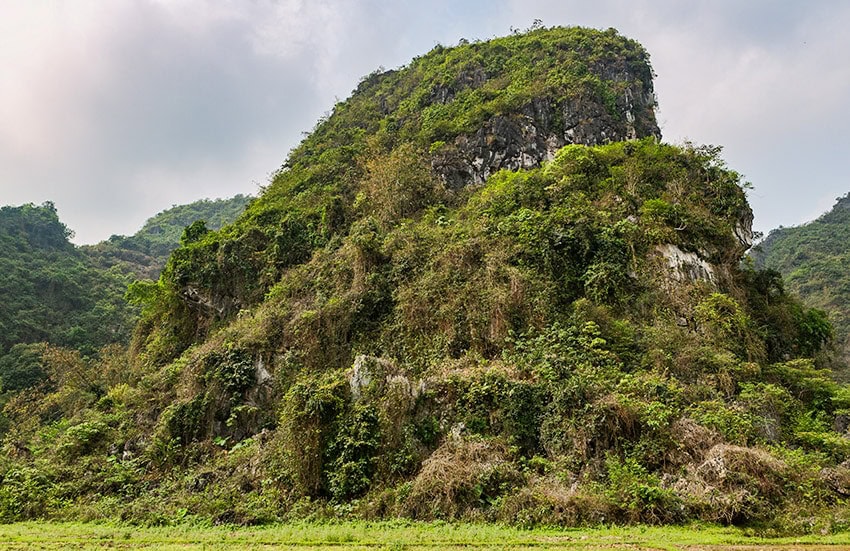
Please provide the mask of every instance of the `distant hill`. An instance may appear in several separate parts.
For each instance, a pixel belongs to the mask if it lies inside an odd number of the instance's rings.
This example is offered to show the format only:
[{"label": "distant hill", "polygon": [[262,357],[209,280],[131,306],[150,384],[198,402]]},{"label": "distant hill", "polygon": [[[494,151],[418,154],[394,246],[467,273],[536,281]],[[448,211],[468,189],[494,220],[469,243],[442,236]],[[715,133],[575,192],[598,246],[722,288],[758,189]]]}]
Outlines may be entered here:
[{"label": "distant hill", "polygon": [[[41,205],[28,204],[16,207],[8,206],[0,208],[0,297],[0,358],[15,345],[46,342],[92,354],[106,344],[126,341],[135,322],[135,309],[127,305],[123,298],[127,286],[131,280],[126,274],[95,267],[84,253],[67,240],[72,233],[59,219],[54,205],[48,202]],[[9,389],[9,380],[3,380],[3,387]]]},{"label": "distant hill", "polygon": [[140,231],[129,237],[115,236],[97,245],[76,247],[68,240],[72,233],[60,220],[54,204],[7,206],[0,208],[0,320],[0,384],[5,391],[35,384],[39,378],[39,362],[33,360],[43,343],[75,350],[86,356],[95,356],[104,345],[127,343],[137,319],[138,309],[128,304],[124,298],[128,285],[136,279],[156,279],[172,250],[178,246],[185,227],[201,219],[211,228],[217,228],[235,219],[244,209],[250,198],[242,194],[230,199],[204,200],[171,208],[149,219]]},{"label": "distant hill", "polygon": [[831,210],[814,221],[799,226],[775,229],[752,251],[751,256],[759,267],[777,270],[783,275],[788,289],[799,295],[807,305],[827,311],[835,327],[836,340],[845,362],[850,358],[850,194],[839,198]]},{"label": "distant hill", "polygon": [[228,199],[204,199],[185,205],[179,205],[163,211],[147,220],[143,227],[132,236],[114,235],[107,240],[95,245],[81,247],[84,253],[88,255],[98,267],[105,269],[116,266],[122,271],[143,279],[156,279],[164,266],[169,254],[180,245],[180,239],[185,227],[197,221],[204,221],[208,229],[215,230],[235,220],[245,209],[252,197],[240,194]]}]

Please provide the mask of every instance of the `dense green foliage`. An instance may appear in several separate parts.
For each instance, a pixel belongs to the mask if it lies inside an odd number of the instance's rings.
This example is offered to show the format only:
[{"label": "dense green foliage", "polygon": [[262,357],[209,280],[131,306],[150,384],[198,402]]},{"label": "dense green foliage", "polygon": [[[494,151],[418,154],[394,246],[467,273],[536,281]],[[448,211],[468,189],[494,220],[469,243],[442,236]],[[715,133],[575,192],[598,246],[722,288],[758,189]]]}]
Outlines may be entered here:
[{"label": "dense green foliage", "polygon": [[[835,328],[837,344],[840,348],[843,363],[850,361],[850,283],[847,268],[850,264],[850,195],[838,199],[832,210],[816,220],[798,227],[781,228],[773,231],[755,249],[751,254],[759,268],[774,270],[783,276],[789,290],[799,295],[807,305],[826,311]],[[849,375],[843,369],[843,375]]]},{"label": "dense green foliage", "polygon": [[718,148],[659,144],[652,114],[643,114],[641,139],[604,143],[612,126],[589,126],[600,133],[554,151],[548,160],[480,174],[457,186],[441,165],[447,154],[462,163],[470,141],[489,158],[509,154],[493,117],[544,124],[521,113],[532,104],[565,114],[578,101],[590,121],[619,116],[625,81],[651,76],[643,48],[611,31],[539,29],[509,38],[433,50],[404,69],[369,76],[292,154],[268,187],[235,223],[213,232],[202,222],[188,225],[158,282],[133,283],[127,295],[143,311],[128,358],[117,354],[96,361],[53,349],[42,356],[49,385],[17,396],[4,409],[11,422],[0,461],[0,519],[116,517],[161,524],[191,516],[218,522],[258,523],[290,518],[336,517],[494,520],[526,525],[619,522],[673,523],[693,519],[727,523],[770,523],[799,531],[839,529],[847,516],[850,390],[834,381],[822,360],[832,329],[823,315],[800,305],[774,274],[740,267],[746,245],[738,237],[752,219],[739,175],[725,167]]},{"label": "dense green foliage", "polygon": [[126,345],[137,319],[137,309],[127,304],[124,297],[128,286],[135,278],[147,275],[157,277],[170,252],[179,245],[184,226],[208,218],[211,227],[216,228],[235,219],[250,199],[239,195],[229,200],[202,201],[169,209],[150,219],[141,230],[131,237],[113,236],[110,240],[94,246],[75,247],[69,240],[72,232],[60,221],[53,203],[0,208],[0,260],[3,274],[0,280],[4,301],[0,308],[0,387],[7,395],[48,381],[44,360],[45,344],[77,350],[86,356],[96,357],[104,346],[115,344]]},{"label": "dense green foliage", "polygon": [[[0,284],[3,301],[0,305],[0,355],[6,355],[15,344],[46,342],[78,349],[89,355],[108,343],[127,341],[132,327],[132,315],[123,299],[123,294],[130,280],[118,272],[100,270],[91,265],[86,256],[67,240],[71,233],[60,221],[54,206],[50,202],[39,206],[29,204],[18,207],[0,207]],[[2,387],[7,388],[7,383],[4,379]]]}]

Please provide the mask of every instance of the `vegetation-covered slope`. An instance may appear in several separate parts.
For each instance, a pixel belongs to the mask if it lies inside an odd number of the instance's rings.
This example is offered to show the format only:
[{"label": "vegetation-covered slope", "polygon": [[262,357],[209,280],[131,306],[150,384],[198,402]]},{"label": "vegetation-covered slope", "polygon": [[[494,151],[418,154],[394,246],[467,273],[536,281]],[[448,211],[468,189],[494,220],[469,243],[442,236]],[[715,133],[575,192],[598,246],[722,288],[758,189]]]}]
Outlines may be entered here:
[{"label": "vegetation-covered slope", "polygon": [[775,270],[782,274],[789,289],[800,296],[807,305],[828,311],[836,331],[836,340],[846,364],[850,359],[850,280],[847,268],[850,264],[850,195],[838,199],[832,210],[816,220],[798,227],[781,228],[771,232],[751,254],[759,267]]},{"label": "vegetation-covered slope", "polygon": [[672,522],[695,518],[725,522],[793,522],[797,528],[829,528],[846,516],[850,442],[844,435],[850,395],[823,367],[818,356],[832,329],[819,313],[801,307],[772,273],[740,269],[753,220],[738,174],[724,167],[717,148],[659,144],[649,63],[642,47],[614,32],[547,28],[493,41],[436,49],[401,70],[372,75],[296,148],[265,191],[235,223],[218,231],[189,225],[158,282],[135,283],[129,295],[144,309],[125,370],[56,357],[51,364],[55,387],[11,401],[4,412],[13,420],[0,470],[0,516],[9,519],[37,516],[114,517],[162,523],[192,515],[221,522],[258,522],[309,515],[487,519],[529,524],[625,521]]},{"label": "vegetation-covered slope", "polygon": [[294,150],[263,194],[233,226],[207,236],[179,252],[166,279],[208,315],[219,319],[258,302],[287,268],[303,262],[337,236],[345,235],[352,222],[363,217],[367,203],[382,210],[374,214],[386,220],[402,218],[431,204],[452,204],[459,190],[499,170],[536,166],[567,143],[596,143],[658,134],[648,54],[636,43],[611,32],[603,33],[581,29],[560,29],[465,45],[450,49],[439,47],[402,69],[366,76],[350,99],[336,106],[333,115],[323,122]]}]

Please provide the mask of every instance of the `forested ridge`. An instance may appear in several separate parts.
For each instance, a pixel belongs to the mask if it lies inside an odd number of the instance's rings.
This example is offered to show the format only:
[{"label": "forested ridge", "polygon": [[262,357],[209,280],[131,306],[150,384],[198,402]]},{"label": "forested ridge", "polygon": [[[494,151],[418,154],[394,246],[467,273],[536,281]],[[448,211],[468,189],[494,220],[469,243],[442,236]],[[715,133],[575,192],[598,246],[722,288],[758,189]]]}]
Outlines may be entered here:
[{"label": "forested ridge", "polygon": [[307,518],[387,518],[488,520],[522,525],[708,521],[796,532],[841,530],[848,520],[850,393],[829,371],[832,327],[823,312],[803,306],[776,274],[741,262],[752,241],[752,215],[741,176],[724,164],[720,147],[661,142],[648,54],[639,44],[610,29],[538,28],[489,41],[437,47],[402,68],[370,74],[292,151],[263,191],[234,222],[216,230],[202,223],[187,224],[158,279],[133,282],[126,296],[142,312],[128,348],[89,358],[62,347],[42,353],[44,383],[5,396],[0,519],[50,518],[115,519],[159,525],[189,520],[249,524]]},{"label": "forested ridge", "polygon": [[128,342],[135,316],[123,297],[131,279],[117,272],[97,269],[89,261],[86,255],[67,240],[72,232],[60,221],[53,203],[46,203],[40,206],[29,204],[18,207],[0,207],[0,294],[3,298],[0,308],[0,379],[4,392],[15,391],[34,385],[45,376],[39,358],[46,342],[76,351],[91,356],[107,344]]},{"label": "forested ridge", "polygon": [[[778,271],[782,276],[789,290],[799,295],[808,306],[821,309],[828,313],[835,328],[837,349],[845,366],[850,358],[850,282],[847,268],[850,263],[850,195],[838,198],[832,209],[814,221],[795,227],[780,228],[772,231],[754,250],[751,255],[759,268]],[[842,369],[842,377],[848,377],[848,373]]]},{"label": "forested ridge", "polygon": [[248,202],[248,197],[240,195],[228,200],[205,200],[168,209],[153,217],[133,236],[115,236],[97,245],[77,247],[70,242],[72,230],[62,223],[54,203],[0,207],[0,295],[3,299],[0,309],[0,386],[7,393],[33,386],[46,377],[41,357],[47,345],[75,351],[83,357],[97,358],[105,346],[112,353],[111,345],[126,347],[138,317],[138,308],[128,304],[125,297],[128,285],[138,279],[149,277],[157,278],[171,251],[178,246],[185,226],[198,221],[206,221],[212,229],[236,218]]}]

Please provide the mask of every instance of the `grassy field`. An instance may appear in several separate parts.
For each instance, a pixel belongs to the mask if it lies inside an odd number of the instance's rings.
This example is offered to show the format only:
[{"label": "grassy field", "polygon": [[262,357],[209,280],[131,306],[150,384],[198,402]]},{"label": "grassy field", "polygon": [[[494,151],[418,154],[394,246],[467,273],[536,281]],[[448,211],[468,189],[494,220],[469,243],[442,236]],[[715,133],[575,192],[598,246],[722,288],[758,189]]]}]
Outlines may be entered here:
[{"label": "grassy field", "polygon": [[765,549],[793,550],[850,549],[850,534],[788,538],[763,538],[736,529],[700,526],[678,527],[645,527],[578,529],[546,529],[526,530],[490,525],[396,522],[373,523],[355,522],[333,524],[292,524],[258,528],[202,527],[187,525],[146,528],[122,525],[29,522],[0,526],[0,549],[320,549],[339,550],[380,549],[392,550],[449,549],[551,550],[566,549],[690,550],[735,549],[752,551]]}]

